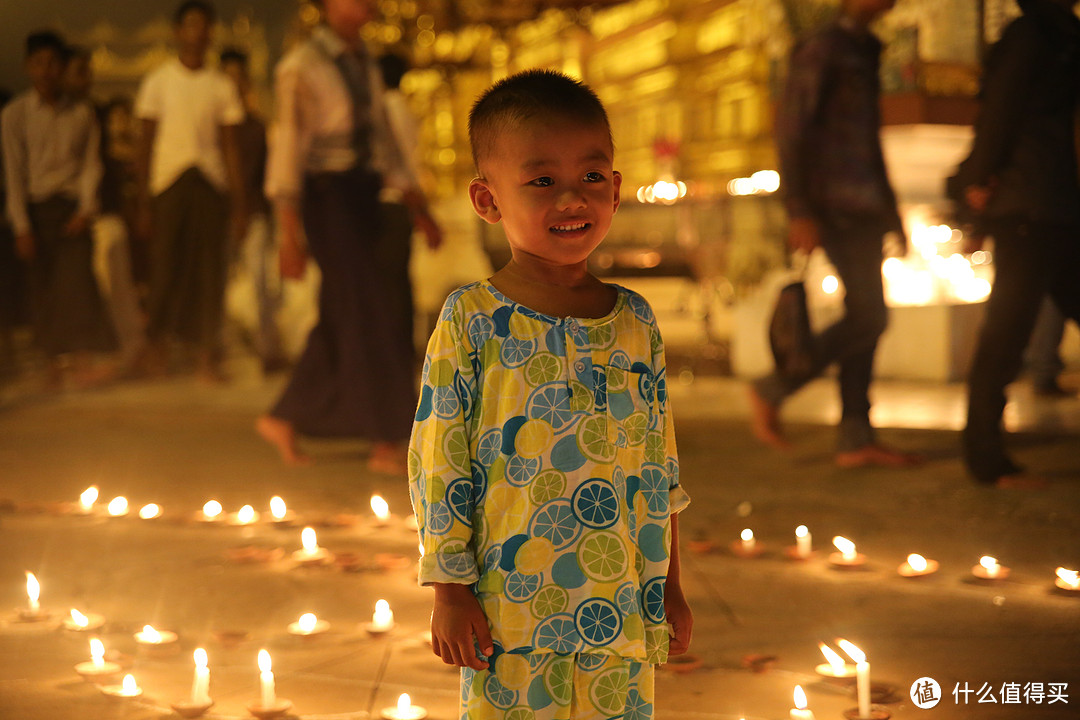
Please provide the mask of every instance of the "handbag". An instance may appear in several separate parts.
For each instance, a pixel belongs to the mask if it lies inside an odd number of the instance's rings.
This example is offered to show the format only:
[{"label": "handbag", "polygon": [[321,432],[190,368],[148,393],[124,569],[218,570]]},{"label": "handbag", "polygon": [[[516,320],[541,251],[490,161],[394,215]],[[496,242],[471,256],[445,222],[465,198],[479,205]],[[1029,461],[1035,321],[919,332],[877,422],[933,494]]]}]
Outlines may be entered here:
[{"label": "handbag", "polygon": [[807,297],[804,281],[806,263],[797,280],[783,287],[780,291],[769,325],[769,340],[777,372],[784,377],[790,379],[805,379],[812,375],[815,359],[815,344],[807,304]]}]

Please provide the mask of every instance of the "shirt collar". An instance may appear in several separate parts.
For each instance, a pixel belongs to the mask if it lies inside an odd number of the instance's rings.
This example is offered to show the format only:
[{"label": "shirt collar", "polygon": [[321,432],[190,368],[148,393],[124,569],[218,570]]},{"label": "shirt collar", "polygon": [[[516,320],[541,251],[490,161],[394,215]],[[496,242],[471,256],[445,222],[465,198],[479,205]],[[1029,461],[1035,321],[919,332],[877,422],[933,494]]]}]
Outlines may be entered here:
[{"label": "shirt collar", "polygon": [[58,112],[67,109],[72,103],[71,99],[67,96],[63,94],[60,95],[55,106],[48,104],[38,92],[35,88],[30,88],[30,101],[34,110],[40,110],[47,109],[54,110]]}]

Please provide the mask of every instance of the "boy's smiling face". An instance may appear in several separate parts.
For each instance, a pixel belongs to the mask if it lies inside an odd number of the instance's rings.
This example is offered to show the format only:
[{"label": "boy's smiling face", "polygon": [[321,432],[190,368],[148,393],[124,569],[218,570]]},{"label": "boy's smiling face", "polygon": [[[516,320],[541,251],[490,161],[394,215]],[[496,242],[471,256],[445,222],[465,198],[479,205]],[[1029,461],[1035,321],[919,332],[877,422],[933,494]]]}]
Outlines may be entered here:
[{"label": "boy's smiling face", "polygon": [[470,187],[470,196],[477,214],[490,223],[502,222],[515,262],[524,267],[580,269],[607,233],[618,205],[621,175],[613,170],[612,147],[608,129],[603,124],[585,124],[568,120],[524,121],[500,133],[487,156],[480,159],[482,177],[474,180]]}]

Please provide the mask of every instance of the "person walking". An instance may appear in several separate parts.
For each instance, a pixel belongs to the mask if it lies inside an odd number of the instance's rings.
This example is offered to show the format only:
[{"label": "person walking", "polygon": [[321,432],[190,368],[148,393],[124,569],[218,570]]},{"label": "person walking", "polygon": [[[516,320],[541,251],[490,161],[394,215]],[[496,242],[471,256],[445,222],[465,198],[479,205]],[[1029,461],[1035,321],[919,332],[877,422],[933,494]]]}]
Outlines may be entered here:
[{"label": "person walking", "polygon": [[400,330],[408,320],[393,311],[400,290],[380,260],[385,242],[378,197],[383,185],[398,187],[415,223],[433,248],[441,242],[441,233],[428,212],[426,200],[389,126],[378,65],[360,38],[360,29],[374,16],[373,0],[322,0],[323,19],[309,39],[290,52],[276,68],[277,124],[271,145],[266,184],[267,195],[275,205],[281,236],[281,267],[284,277],[301,277],[309,251],[321,270],[319,317],[283,394],[271,410],[256,421],[256,430],[290,465],[311,461],[298,447],[298,435],[368,438],[373,444],[368,466],[375,471],[405,473],[406,448],[416,404],[413,339]]},{"label": "person walking", "polygon": [[988,54],[972,151],[952,181],[985,234],[994,238],[995,278],[968,381],[968,416],[962,435],[962,451],[967,468],[977,483],[996,487],[1038,488],[1046,482],[1027,472],[1006,453],[1002,417],[1006,402],[1005,389],[1020,373],[1023,353],[1044,297],[1048,295],[1067,318],[1080,321],[1080,190],[1074,133],[1080,78],[1080,23],[1073,11],[1075,0],[1019,0],[1022,15],[1011,23]]},{"label": "person walking", "polygon": [[882,46],[868,26],[893,7],[894,0],[844,0],[839,17],[799,43],[791,54],[789,75],[777,119],[777,139],[785,204],[789,217],[789,244],[792,250],[809,253],[822,246],[845,286],[845,315],[815,337],[814,367],[802,377],[792,377],[776,371],[751,383],[752,429],[760,440],[776,447],[787,447],[778,417],[783,401],[834,362],[838,364],[842,414],[835,462],[842,467],[874,465],[902,466],[918,462],[919,457],[886,447],[878,441],[869,419],[870,403],[868,394],[877,342],[887,323],[881,271],[883,236],[890,232],[903,233],[895,197],[887,177],[879,137],[879,58]]}]

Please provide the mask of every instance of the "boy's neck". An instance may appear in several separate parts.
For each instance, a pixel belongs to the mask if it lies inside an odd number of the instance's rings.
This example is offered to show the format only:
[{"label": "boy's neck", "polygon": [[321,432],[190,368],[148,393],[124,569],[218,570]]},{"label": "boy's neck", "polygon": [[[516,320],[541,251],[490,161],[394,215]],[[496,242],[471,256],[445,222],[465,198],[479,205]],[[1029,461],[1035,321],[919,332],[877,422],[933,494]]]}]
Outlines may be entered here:
[{"label": "boy's neck", "polygon": [[616,293],[612,287],[603,283],[590,273],[584,263],[578,268],[551,268],[524,266],[512,260],[490,278],[491,284],[509,299],[530,309],[546,315],[558,317],[601,318],[610,313],[614,306]]},{"label": "boy's neck", "polygon": [[43,89],[35,86],[34,91],[42,102],[50,106],[55,106],[59,104],[62,94],[59,89]]},{"label": "boy's neck", "polygon": [[187,68],[191,70],[201,70],[205,64],[205,54],[200,52],[181,49],[178,54],[179,61]]}]

